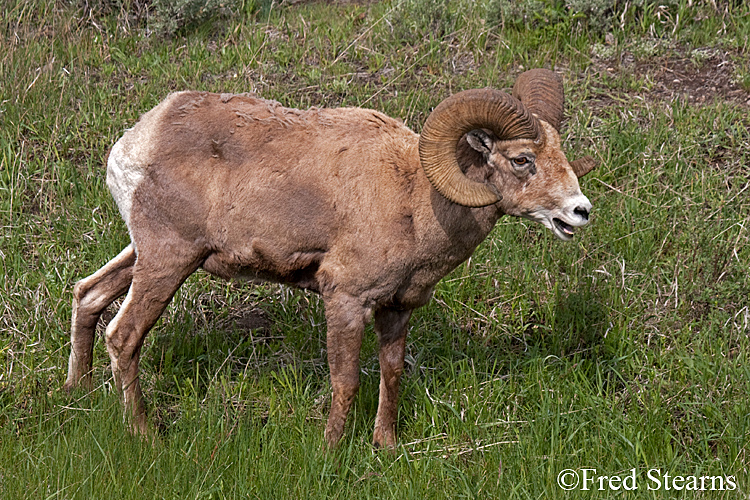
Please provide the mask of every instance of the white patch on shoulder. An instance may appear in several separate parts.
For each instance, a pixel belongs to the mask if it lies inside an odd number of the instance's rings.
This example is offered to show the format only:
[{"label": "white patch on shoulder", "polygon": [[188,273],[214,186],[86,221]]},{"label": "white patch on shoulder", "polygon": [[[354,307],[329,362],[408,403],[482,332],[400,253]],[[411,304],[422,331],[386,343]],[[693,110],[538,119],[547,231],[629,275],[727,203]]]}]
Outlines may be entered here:
[{"label": "white patch on shoulder", "polygon": [[144,178],[147,170],[151,164],[156,141],[155,135],[158,131],[162,115],[170,108],[170,103],[179,92],[170,95],[157,106],[143,115],[133,128],[127,129],[124,134],[111,149],[107,165],[107,184],[114,199],[126,224],[130,229],[130,217],[132,209],[134,193]]}]

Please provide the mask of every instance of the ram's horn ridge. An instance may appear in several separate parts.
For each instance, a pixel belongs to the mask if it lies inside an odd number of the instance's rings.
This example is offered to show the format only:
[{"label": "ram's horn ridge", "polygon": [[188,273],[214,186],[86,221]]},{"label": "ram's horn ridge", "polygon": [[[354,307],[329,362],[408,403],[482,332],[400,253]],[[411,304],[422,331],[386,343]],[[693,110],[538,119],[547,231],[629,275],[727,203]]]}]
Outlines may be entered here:
[{"label": "ram's horn ridge", "polygon": [[564,101],[563,85],[559,76],[550,70],[542,69],[534,69],[522,73],[517,79],[513,89],[513,96],[520,100],[534,115],[550,124],[559,132],[563,121]]}]

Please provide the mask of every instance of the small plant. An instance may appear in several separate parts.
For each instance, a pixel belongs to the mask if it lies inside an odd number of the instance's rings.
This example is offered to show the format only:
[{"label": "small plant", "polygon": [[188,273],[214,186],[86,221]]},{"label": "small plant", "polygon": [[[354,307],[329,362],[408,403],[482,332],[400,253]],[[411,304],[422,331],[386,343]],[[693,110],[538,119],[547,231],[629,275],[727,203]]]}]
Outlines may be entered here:
[{"label": "small plant", "polygon": [[696,66],[700,66],[705,62],[716,56],[716,51],[709,48],[696,48],[691,51],[689,55],[691,60]]},{"label": "small plant", "polygon": [[617,47],[614,45],[606,45],[598,42],[592,45],[592,52],[597,58],[602,59],[612,59],[617,53]]},{"label": "small plant", "polygon": [[750,92],[750,64],[746,64],[737,67],[734,74],[732,78],[732,82],[739,85],[743,90]]},{"label": "small plant", "polygon": [[662,44],[657,39],[640,39],[633,42],[632,47],[632,51],[635,56],[640,59],[645,59],[657,55]]}]

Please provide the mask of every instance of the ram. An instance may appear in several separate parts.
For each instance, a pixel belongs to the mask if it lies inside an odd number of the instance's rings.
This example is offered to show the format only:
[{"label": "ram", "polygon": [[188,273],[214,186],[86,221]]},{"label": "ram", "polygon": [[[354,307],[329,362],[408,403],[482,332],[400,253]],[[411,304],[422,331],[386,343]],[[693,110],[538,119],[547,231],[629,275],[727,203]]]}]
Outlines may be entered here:
[{"label": "ram", "polygon": [[591,205],[576,180],[595,166],[589,157],[570,164],[561,150],[559,130],[563,116],[563,90],[560,78],[549,70],[531,70],[520,75],[511,95],[490,89],[464,91],[447,98],[428,115],[421,137],[396,120],[372,110],[357,108],[295,110],[254,96],[189,92],[173,93],[139,120],[112,148],[107,161],[107,183],[129,230],[131,242],[118,256],[74,287],[70,358],[65,389],[91,385],[92,353],[96,324],[105,308],[124,293],[128,294],[104,334],[115,382],[134,430],[147,433],[147,420],[139,378],[139,356],[146,336],[186,278],[199,268],[219,277],[281,282],[316,292],[324,300],[332,399],[324,438],[330,447],[338,442],[359,383],[359,358],[365,324],[372,319],[379,339],[380,391],[373,440],[376,446],[394,447],[399,383],[403,368],[407,325],[413,310],[427,303],[437,282],[470,256],[504,214],[522,217],[545,224],[561,240],[571,240],[575,227],[587,224]]}]

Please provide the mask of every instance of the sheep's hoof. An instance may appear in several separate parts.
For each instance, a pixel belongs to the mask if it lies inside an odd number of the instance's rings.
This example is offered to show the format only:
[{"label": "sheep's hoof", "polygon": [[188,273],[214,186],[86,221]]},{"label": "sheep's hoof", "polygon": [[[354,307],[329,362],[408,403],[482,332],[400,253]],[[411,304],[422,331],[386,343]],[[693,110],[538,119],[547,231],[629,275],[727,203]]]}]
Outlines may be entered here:
[{"label": "sheep's hoof", "polygon": [[396,442],[395,435],[388,435],[384,433],[378,433],[377,430],[373,438],[373,447],[377,450],[383,450],[395,455],[396,447]]},{"label": "sheep's hoof", "polygon": [[76,377],[70,378],[66,381],[62,387],[62,390],[69,394],[70,394],[79,389],[90,391],[93,389],[93,383],[91,375],[85,375],[81,377]]}]

